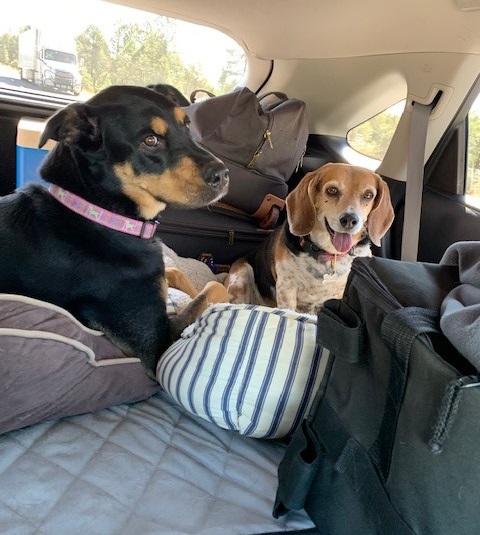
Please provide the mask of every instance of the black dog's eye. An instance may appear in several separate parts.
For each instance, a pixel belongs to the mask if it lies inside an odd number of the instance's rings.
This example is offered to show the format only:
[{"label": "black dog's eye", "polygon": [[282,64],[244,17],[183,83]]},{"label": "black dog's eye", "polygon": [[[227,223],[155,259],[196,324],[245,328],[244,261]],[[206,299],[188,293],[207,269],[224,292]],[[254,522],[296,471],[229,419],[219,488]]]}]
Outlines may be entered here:
[{"label": "black dog's eye", "polygon": [[327,187],[326,190],[327,195],[332,196],[336,196],[340,193],[339,192],[338,188],[334,186],[329,186],[331,187]]},{"label": "black dog's eye", "polygon": [[151,147],[152,148],[156,147],[161,143],[163,143],[163,140],[156,135],[153,134],[146,136],[143,142],[147,147]]},{"label": "black dog's eye", "polygon": [[374,197],[375,196],[373,192],[371,191],[367,191],[363,194],[363,198],[366,200],[372,200]]}]

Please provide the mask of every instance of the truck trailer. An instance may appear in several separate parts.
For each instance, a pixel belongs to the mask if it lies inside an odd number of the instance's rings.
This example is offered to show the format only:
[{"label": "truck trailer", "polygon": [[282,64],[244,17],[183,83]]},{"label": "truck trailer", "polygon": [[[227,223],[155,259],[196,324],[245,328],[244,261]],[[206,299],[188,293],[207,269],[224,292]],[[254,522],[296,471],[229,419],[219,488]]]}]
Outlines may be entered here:
[{"label": "truck trailer", "polygon": [[19,34],[18,47],[18,66],[21,80],[25,80],[44,87],[54,89],[66,93],[71,92],[75,95],[79,95],[82,89],[82,78],[74,39],[62,40],[55,38],[49,39],[41,33],[40,29],[29,29]]}]

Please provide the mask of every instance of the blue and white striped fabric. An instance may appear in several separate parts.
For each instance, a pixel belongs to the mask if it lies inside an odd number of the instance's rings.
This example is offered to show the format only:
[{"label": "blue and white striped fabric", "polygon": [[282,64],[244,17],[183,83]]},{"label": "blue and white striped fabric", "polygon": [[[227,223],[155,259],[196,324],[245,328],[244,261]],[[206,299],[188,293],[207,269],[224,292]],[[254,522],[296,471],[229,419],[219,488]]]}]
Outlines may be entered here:
[{"label": "blue and white striped fabric", "polygon": [[164,389],[185,409],[226,429],[236,430],[245,435],[258,438],[278,438],[290,435],[301,422],[312,402],[324,372],[320,365],[322,349],[316,345],[316,317],[291,311],[252,305],[219,304],[210,306],[161,357],[157,370],[157,379]]}]

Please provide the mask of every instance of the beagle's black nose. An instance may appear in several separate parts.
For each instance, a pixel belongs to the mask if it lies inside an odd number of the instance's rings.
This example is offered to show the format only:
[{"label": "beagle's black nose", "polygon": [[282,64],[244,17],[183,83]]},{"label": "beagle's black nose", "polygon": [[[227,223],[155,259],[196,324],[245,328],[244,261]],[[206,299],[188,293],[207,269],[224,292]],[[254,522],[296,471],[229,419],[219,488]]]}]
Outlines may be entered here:
[{"label": "beagle's black nose", "polygon": [[358,215],[354,213],[346,212],[339,217],[339,219],[340,223],[343,228],[347,230],[351,230],[353,228],[358,224],[359,220]]}]

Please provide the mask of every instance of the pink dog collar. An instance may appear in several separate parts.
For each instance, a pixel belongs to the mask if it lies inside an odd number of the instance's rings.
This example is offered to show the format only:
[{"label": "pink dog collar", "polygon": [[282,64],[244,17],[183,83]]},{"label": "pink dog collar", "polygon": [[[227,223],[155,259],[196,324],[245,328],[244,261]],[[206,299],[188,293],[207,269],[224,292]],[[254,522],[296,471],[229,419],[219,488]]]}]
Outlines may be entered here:
[{"label": "pink dog collar", "polygon": [[151,239],[154,235],[159,221],[142,221],[129,218],[116,214],[91,203],[72,193],[56,185],[52,184],[48,189],[51,195],[62,204],[74,212],[88,219],[108,228],[145,239]]}]

